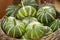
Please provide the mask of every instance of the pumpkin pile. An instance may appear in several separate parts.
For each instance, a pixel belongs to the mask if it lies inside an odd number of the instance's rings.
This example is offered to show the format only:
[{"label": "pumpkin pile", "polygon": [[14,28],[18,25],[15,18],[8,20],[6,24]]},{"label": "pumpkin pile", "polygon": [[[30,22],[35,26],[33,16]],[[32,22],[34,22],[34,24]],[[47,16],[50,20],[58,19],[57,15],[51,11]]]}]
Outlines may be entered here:
[{"label": "pumpkin pile", "polygon": [[1,23],[1,27],[2,29],[5,33],[7,35],[11,37],[18,38],[24,40],[37,40],[44,36],[46,36],[52,33],[57,30],[60,26],[60,20],[58,19],[56,19],[56,12],[54,6],[52,4],[46,3],[39,5],[37,4],[35,0],[22,0],[21,4],[20,4],[17,6],[13,5],[9,6],[8,7],[6,10],[6,15],[2,21]]}]

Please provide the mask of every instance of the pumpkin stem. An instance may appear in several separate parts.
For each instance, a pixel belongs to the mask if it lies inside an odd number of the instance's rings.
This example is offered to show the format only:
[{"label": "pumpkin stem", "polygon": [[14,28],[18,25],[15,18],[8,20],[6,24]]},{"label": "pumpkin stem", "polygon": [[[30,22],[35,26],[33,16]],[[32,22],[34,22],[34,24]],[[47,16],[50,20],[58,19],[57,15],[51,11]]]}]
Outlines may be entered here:
[{"label": "pumpkin stem", "polygon": [[16,25],[16,21],[17,20],[13,19],[14,23],[14,25]]},{"label": "pumpkin stem", "polygon": [[44,9],[44,13],[46,13],[46,9]]},{"label": "pumpkin stem", "polygon": [[35,28],[35,24],[33,24],[33,30]]},{"label": "pumpkin stem", "polygon": [[23,1],[21,1],[22,7],[24,7]]}]

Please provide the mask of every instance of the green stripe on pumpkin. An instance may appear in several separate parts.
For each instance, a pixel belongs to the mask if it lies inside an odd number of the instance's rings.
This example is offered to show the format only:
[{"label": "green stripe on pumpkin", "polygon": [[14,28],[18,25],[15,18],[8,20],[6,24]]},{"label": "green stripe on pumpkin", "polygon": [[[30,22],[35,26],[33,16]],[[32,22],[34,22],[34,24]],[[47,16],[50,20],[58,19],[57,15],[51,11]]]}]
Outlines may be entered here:
[{"label": "green stripe on pumpkin", "polygon": [[11,31],[13,27],[12,27],[7,31],[7,35],[9,35],[10,29]]},{"label": "green stripe on pumpkin", "polygon": [[26,17],[27,15],[27,10],[26,12],[25,7],[23,7],[23,8],[25,15]]},{"label": "green stripe on pumpkin", "polygon": [[46,19],[46,23],[48,23],[48,19],[46,15],[45,14]]}]

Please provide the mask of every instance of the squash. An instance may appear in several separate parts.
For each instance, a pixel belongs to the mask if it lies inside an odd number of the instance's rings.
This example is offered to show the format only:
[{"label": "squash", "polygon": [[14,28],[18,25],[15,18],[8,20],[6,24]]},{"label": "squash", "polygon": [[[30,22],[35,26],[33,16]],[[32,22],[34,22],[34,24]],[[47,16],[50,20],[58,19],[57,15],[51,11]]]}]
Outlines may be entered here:
[{"label": "squash", "polygon": [[30,22],[34,22],[34,21],[38,22],[38,20],[34,17],[27,17],[22,20],[22,22],[24,22],[27,26]]},{"label": "squash", "polygon": [[59,27],[60,29],[60,19],[57,19],[51,23],[50,26],[50,27],[53,31],[53,32],[57,30]]},{"label": "squash", "polygon": [[49,25],[51,22],[55,20],[56,16],[55,8],[50,4],[44,4],[42,5],[41,5],[37,13],[37,16],[36,16],[39,21],[45,25]]},{"label": "squash", "polygon": [[12,14],[12,17],[14,12],[16,8],[16,6],[15,5],[11,5],[7,7],[6,10],[6,16],[11,16]]},{"label": "squash", "polygon": [[27,25],[26,29],[26,33],[28,37],[28,38],[37,40],[42,37],[45,36],[46,36],[52,33],[52,29],[51,28],[47,26],[42,26],[44,25],[38,22],[31,22],[31,23]]},{"label": "squash", "polygon": [[22,19],[29,16],[35,16],[36,14],[36,9],[34,7],[30,6],[25,6],[21,8],[20,8],[16,14],[16,16],[18,19]]},{"label": "squash", "polygon": [[36,4],[36,1],[34,0],[22,0],[23,4],[25,5],[29,5]]},{"label": "squash", "polygon": [[13,17],[5,17],[1,23],[1,27],[2,29],[8,36],[16,38],[20,38],[25,32],[25,28],[26,28],[25,24],[19,20],[18,20]]},{"label": "squash", "polygon": [[15,16],[18,11],[22,6],[21,4],[16,5],[18,6],[14,5],[9,5],[6,9],[6,16],[9,16],[7,17],[11,16]]},{"label": "squash", "polygon": [[26,33],[29,38],[32,39],[38,39],[42,37],[44,33],[41,29],[40,31],[41,26],[42,28],[42,24],[38,22],[31,22],[31,23],[27,25],[26,29]]},{"label": "squash", "polygon": [[35,10],[38,10],[38,6],[39,7],[36,1],[37,0],[22,0],[24,6],[28,6],[26,5],[33,6],[35,8],[37,9]]}]

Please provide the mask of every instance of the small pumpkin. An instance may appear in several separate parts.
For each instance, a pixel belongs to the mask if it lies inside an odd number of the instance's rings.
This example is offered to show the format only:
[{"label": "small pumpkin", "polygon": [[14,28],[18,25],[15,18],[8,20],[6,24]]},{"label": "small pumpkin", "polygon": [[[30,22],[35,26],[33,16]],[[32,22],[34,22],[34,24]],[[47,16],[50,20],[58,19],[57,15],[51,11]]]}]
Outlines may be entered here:
[{"label": "small pumpkin", "polygon": [[31,22],[31,23],[27,25],[26,29],[26,33],[28,38],[37,40],[42,37],[45,36],[46,36],[52,33],[52,29],[51,28],[47,26],[43,26],[41,23],[37,22]]},{"label": "small pumpkin", "polygon": [[57,19],[51,23],[50,27],[53,31],[53,32],[57,30],[59,27],[60,29],[60,19]]},{"label": "small pumpkin", "polygon": [[36,1],[37,0],[22,0],[22,1],[25,7],[26,6],[28,5],[32,6],[38,10],[38,5]]},{"label": "small pumpkin", "polygon": [[49,25],[53,20],[55,20],[56,15],[55,8],[50,4],[51,5],[47,4],[43,4],[42,7],[41,5],[37,13],[37,19],[42,23],[45,25]]},{"label": "small pumpkin", "polygon": [[13,17],[5,17],[1,23],[1,27],[4,32],[9,36],[11,37],[20,38],[25,32],[25,28],[26,28],[24,23],[19,20],[18,20]]},{"label": "small pumpkin", "polygon": [[27,25],[26,29],[26,33],[29,38],[32,39],[36,39],[36,40],[42,37],[44,33],[42,30],[39,29],[42,27],[42,24],[38,22],[31,22],[31,23]]},{"label": "small pumpkin", "polygon": [[6,10],[6,16],[13,16],[15,9],[16,11],[16,6],[15,5],[11,5],[7,7]]},{"label": "small pumpkin", "polygon": [[34,17],[26,17],[21,21],[24,22],[27,26],[30,22],[34,22],[34,21],[38,22],[38,20]]},{"label": "small pumpkin", "polygon": [[35,16],[36,14],[36,9],[34,7],[30,6],[25,6],[19,9],[17,15],[16,13],[16,17],[19,19],[22,19],[29,16]]}]

